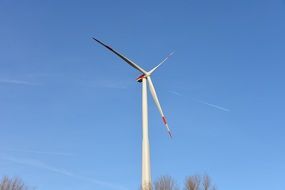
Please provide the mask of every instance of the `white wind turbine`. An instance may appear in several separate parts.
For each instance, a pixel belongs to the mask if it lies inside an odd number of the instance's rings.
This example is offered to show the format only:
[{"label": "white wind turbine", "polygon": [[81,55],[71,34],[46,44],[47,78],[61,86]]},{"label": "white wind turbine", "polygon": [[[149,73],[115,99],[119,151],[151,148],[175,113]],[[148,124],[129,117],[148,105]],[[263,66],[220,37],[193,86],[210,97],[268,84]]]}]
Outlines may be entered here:
[{"label": "white wind turbine", "polygon": [[103,43],[97,39],[93,38],[94,40],[108,49],[114,53],[126,62],[131,66],[136,69],[142,73],[136,80],[141,83],[142,83],[142,188],[144,189],[148,189],[148,187],[151,183],[151,179],[150,156],[150,151],[148,133],[148,114],[147,91],[147,80],[148,82],[150,91],[154,101],[159,111],[162,118],[162,120],[165,126],[170,137],[172,137],[171,132],[169,128],[165,117],[160,104],[153,84],[151,78],[152,73],[168,59],[174,52],[170,53],[166,58],[161,61],[158,65],[148,72],[143,69],[135,63],[126,57],[116,51],[107,45]]}]

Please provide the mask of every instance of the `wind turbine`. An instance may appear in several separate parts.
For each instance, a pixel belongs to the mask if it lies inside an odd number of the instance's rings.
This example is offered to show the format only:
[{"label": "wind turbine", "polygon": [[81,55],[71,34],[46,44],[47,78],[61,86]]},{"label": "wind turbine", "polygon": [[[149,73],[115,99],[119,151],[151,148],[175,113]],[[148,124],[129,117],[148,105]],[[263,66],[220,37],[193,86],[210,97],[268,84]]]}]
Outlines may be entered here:
[{"label": "wind turbine", "polygon": [[147,90],[147,81],[148,83],[149,89],[160,114],[163,122],[170,137],[172,138],[172,135],[165,116],[163,112],[154,86],[151,79],[151,76],[157,68],[163,64],[174,52],[172,52],[155,67],[149,71],[148,72],[135,63],[112,48],[95,38],[93,38],[94,40],[103,46],[111,51],[131,66],[136,69],[142,73],[136,80],[141,83],[142,83],[142,189],[144,190],[148,190],[151,183],[151,177],[150,156],[150,152],[148,132],[148,113]]}]

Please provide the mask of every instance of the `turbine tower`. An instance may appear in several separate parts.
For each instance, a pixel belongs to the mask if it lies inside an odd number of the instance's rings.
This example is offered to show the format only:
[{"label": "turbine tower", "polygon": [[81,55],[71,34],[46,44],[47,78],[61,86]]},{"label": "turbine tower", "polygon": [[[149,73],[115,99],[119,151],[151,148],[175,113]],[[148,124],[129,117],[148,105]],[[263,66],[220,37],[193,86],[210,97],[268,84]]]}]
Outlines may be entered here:
[{"label": "turbine tower", "polygon": [[162,120],[170,137],[172,137],[171,132],[168,126],[166,119],[163,112],[153,84],[151,78],[152,73],[168,59],[174,52],[170,53],[166,58],[161,61],[158,65],[148,72],[143,69],[135,63],[112,48],[97,39],[93,38],[94,40],[103,46],[111,51],[126,62],[131,66],[136,69],[142,73],[137,79],[137,83],[138,82],[142,83],[142,182],[141,182],[143,190],[150,190],[150,187],[152,183],[151,177],[150,154],[150,149],[148,133],[148,105],[147,90],[147,86],[148,86],[154,101],[157,107],[162,118]]}]

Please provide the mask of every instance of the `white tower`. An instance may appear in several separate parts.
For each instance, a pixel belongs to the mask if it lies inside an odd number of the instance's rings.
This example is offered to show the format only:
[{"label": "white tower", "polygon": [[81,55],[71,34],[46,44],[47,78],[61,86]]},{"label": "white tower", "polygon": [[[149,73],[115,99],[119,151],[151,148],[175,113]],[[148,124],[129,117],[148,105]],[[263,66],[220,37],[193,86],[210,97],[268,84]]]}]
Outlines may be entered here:
[{"label": "white tower", "polygon": [[150,183],[151,184],[152,184],[151,180],[151,176],[150,157],[150,150],[148,132],[148,116],[147,89],[147,83],[146,78],[143,78],[142,81],[142,189],[145,190],[149,190]]}]

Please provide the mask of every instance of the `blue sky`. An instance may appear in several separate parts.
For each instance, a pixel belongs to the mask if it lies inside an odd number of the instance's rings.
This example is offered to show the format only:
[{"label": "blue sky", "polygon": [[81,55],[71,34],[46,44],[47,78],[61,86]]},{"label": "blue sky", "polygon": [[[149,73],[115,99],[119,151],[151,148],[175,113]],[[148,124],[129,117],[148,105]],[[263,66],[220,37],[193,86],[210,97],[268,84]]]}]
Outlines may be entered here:
[{"label": "blue sky", "polygon": [[285,128],[284,114],[285,100],[284,77],[285,65],[285,0],[252,0],[230,1],[223,0],[157,1],[24,1],[1,0],[0,6],[0,175],[19,176],[28,184],[42,190],[70,190],[74,189],[127,190],[138,189],[141,177],[141,86],[135,80],[139,73],[92,40],[93,35],[126,55],[147,70],[155,66],[171,51],[177,52],[151,77],[155,86],[163,108],[174,136],[173,140],[169,139],[153,102],[149,98],[149,107],[152,172],[153,180],[164,174],[173,176],[181,187],[186,176],[190,175],[208,173],[220,190],[266,189],[285,190],[284,172],[285,168],[284,140]]}]

